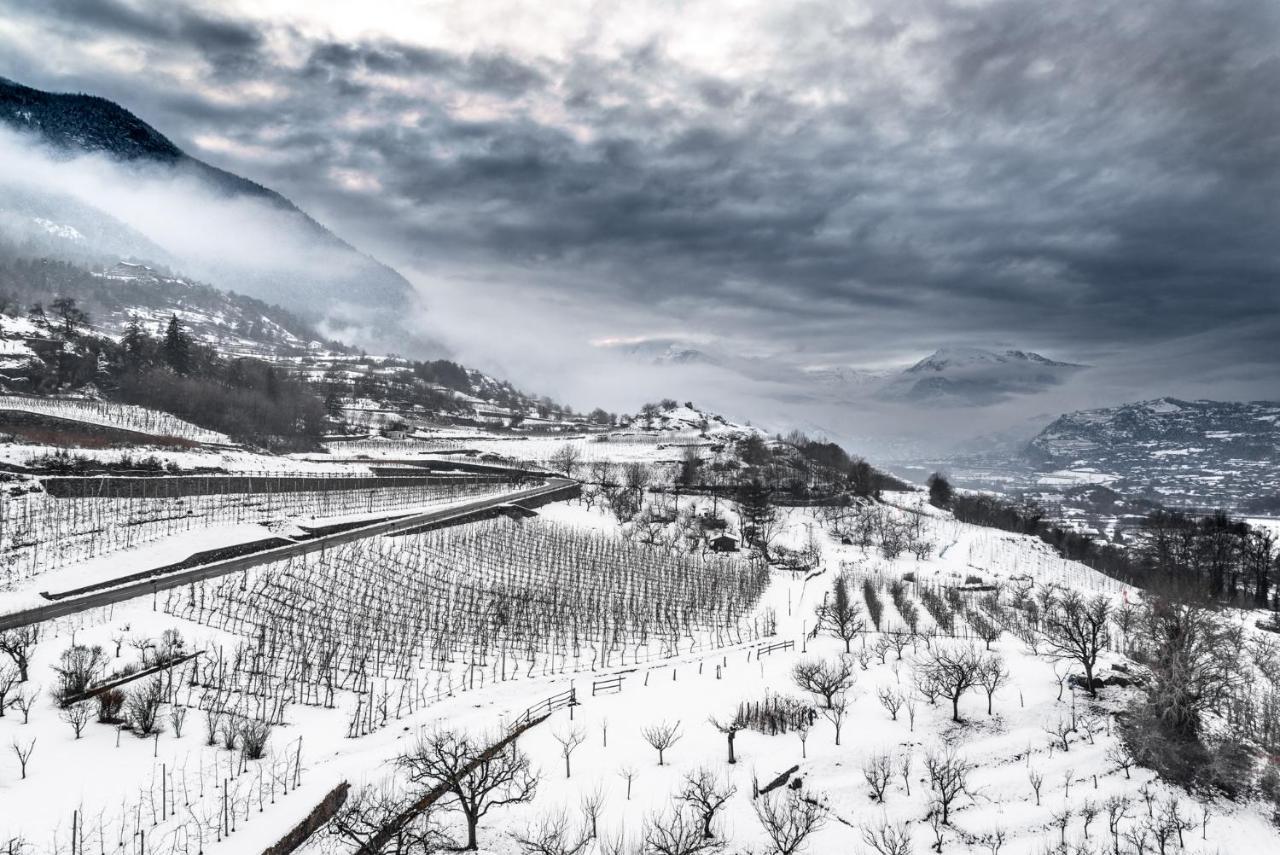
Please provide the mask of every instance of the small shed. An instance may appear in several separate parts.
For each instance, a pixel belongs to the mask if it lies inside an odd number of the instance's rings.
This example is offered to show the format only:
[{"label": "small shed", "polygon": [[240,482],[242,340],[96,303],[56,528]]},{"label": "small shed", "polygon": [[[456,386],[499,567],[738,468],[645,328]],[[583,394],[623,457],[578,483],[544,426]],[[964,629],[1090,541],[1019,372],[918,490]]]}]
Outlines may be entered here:
[{"label": "small shed", "polygon": [[721,534],[710,539],[709,544],[711,549],[716,552],[725,553],[738,551],[738,541],[735,537],[725,534]]}]

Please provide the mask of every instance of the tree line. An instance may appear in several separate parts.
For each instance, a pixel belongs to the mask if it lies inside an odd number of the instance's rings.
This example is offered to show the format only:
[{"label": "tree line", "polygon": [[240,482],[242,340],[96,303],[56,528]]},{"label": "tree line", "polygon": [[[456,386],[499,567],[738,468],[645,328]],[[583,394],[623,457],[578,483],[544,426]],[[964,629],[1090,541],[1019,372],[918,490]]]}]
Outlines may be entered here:
[{"label": "tree line", "polygon": [[1044,508],[1029,500],[1014,501],[990,495],[953,492],[944,477],[935,474],[930,480],[931,502],[950,509],[959,521],[1040,537],[1063,555],[1137,587],[1180,599],[1196,599],[1274,609],[1280,608],[1275,580],[1280,568],[1280,555],[1273,532],[1232,517],[1222,510],[1207,514],[1159,508],[1145,515],[1135,529],[1120,533],[1110,542],[1050,521]]}]

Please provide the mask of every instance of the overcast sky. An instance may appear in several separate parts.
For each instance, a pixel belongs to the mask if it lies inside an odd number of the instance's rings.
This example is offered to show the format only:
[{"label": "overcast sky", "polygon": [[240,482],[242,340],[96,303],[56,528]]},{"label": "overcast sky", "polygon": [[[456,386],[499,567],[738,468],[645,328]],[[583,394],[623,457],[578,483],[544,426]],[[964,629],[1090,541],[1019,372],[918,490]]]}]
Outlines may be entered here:
[{"label": "overcast sky", "polygon": [[916,358],[943,344],[1009,345],[1108,368],[1138,392],[1276,397],[1280,388],[1280,4],[1272,0],[1047,3],[910,0],[806,2],[325,2],[179,3],[172,0],[0,0],[0,73],[41,88],[89,91],[122,103],[196,156],[276,188],[344,237],[398,267],[424,289],[436,326],[461,357],[502,367],[529,384],[580,395],[609,383],[578,376],[594,342],[645,337],[684,338],[798,365],[881,365]]}]

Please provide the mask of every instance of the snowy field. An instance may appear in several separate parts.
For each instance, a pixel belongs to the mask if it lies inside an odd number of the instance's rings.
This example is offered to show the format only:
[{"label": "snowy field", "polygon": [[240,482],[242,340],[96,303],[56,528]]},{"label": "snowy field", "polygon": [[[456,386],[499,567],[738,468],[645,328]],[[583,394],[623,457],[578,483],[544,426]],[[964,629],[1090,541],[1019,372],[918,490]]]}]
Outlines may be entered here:
[{"label": "snowy field", "polygon": [[[694,617],[672,634],[636,623],[600,621],[541,637],[532,624],[486,643],[481,622],[439,629],[450,609],[426,610],[432,591],[451,591],[459,615],[493,591],[528,592],[535,600],[568,596],[625,597],[635,584],[677,584],[730,569],[749,577],[742,558],[702,565],[621,538],[615,519],[576,502],[545,507],[536,521],[498,521],[408,538],[391,538],[291,566],[270,567],[44,626],[27,683],[10,696],[31,696],[29,722],[12,706],[0,722],[0,841],[21,835],[38,853],[259,852],[269,846],[340,782],[405,786],[393,763],[420,736],[444,727],[493,736],[531,707],[572,688],[578,700],[518,739],[541,780],[533,803],[494,809],[479,825],[482,852],[522,853],[518,838],[563,809],[571,837],[583,827],[582,803],[598,801],[596,852],[621,836],[636,844],[647,825],[674,822],[673,799],[704,768],[729,795],[712,825],[734,852],[771,852],[751,794],[787,770],[819,807],[819,824],[804,852],[871,853],[865,834],[901,824],[911,843],[899,852],[934,851],[928,761],[952,750],[966,780],[941,831],[943,852],[1042,853],[1066,843],[1112,851],[1106,804],[1125,805],[1119,833],[1160,825],[1175,810],[1183,829],[1164,841],[1168,852],[1233,853],[1280,847],[1261,807],[1198,802],[1138,769],[1120,769],[1112,717],[1128,690],[1106,689],[1097,703],[1064,683],[1067,666],[1032,652],[1009,631],[989,645],[1009,674],[990,699],[979,687],[960,699],[958,724],[946,698],[930,704],[913,686],[927,647],[986,650],[974,637],[977,599],[951,600],[936,594],[973,576],[1001,587],[1007,614],[1016,614],[1023,578],[1122,600],[1124,588],[1082,566],[1057,559],[1039,542],[926,515],[933,554],[886,559],[877,552],[835,542],[812,511],[790,510],[781,540],[798,549],[812,541],[822,553],[813,574],[769,570],[757,595],[750,586],[706,624]],[[102,645],[107,673],[173,652],[164,631],[175,630],[198,657],[173,666],[157,716],[163,732],[143,738],[91,719],[79,739],[50,697],[57,657],[69,644]],[[838,741],[832,714],[791,680],[797,662],[838,660],[845,643],[826,634],[811,638],[815,612],[843,567],[866,614],[864,582],[881,602],[883,633],[870,627],[851,641],[853,682]],[[816,716],[808,729],[770,735],[746,728],[735,737],[736,764],[727,764],[727,740],[708,719],[730,720],[738,706],[782,696],[816,705]],[[287,627],[343,626],[332,681],[304,660],[325,645]],[[227,733],[257,721],[273,724],[261,760],[224,747]],[[397,592],[432,617],[406,636],[387,597]],[[663,722],[679,728],[662,766],[642,732]],[[885,644],[906,621],[914,610],[920,634],[899,651]],[[521,527],[508,554],[484,539],[497,526]],[[305,852],[348,852],[321,832]],[[605,658],[601,638],[616,628],[622,641]],[[581,738],[566,773],[561,741]],[[888,764],[881,800],[867,779]],[[463,834],[456,813],[438,816],[455,838]],[[618,676],[617,691],[591,689]],[[25,779],[18,756],[30,748]]]}]

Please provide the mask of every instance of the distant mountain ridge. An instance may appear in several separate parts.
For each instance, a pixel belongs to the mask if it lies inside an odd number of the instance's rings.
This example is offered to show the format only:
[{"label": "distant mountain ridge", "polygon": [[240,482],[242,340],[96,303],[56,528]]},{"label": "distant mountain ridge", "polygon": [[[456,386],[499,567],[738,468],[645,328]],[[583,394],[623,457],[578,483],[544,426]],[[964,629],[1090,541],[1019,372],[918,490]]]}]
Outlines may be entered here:
[{"label": "distant mountain ridge", "polygon": [[1024,461],[1042,471],[1067,470],[1094,473],[1130,492],[1150,496],[1172,505],[1219,506],[1246,509],[1269,496],[1280,495],[1280,402],[1224,402],[1204,400],[1190,401],[1167,397],[1104,408],[1079,411],[1059,416],[1028,443],[1023,453]]},{"label": "distant mountain ridge", "polygon": [[884,401],[958,407],[991,405],[1019,396],[1038,394],[1062,383],[1087,366],[1053,360],[1033,352],[1018,350],[996,351],[968,347],[964,348],[943,348],[907,368],[878,391],[877,396]]},{"label": "distant mountain ridge", "polygon": [[[398,272],[353,248],[276,191],[188,155],[156,129],[116,103],[93,95],[49,93],[0,77],[0,124],[32,136],[58,155],[102,154],[124,165],[161,166],[174,177],[192,178],[221,197],[256,199],[282,215],[291,233],[280,238],[314,246],[328,261],[303,271],[255,270],[250,262],[231,258],[223,266],[205,270],[189,262],[182,266],[219,285],[280,304],[317,322],[331,308],[352,304],[395,332],[386,338],[399,344],[405,340],[402,323],[407,310],[417,304],[414,288]],[[46,197],[27,188],[22,203],[23,215],[60,224],[65,207],[61,198]],[[121,243],[117,252],[120,259],[134,256],[135,243]],[[6,201],[0,198],[0,214],[14,215]],[[74,212],[85,223],[85,205]],[[172,259],[148,257],[147,261],[172,263]],[[111,232],[91,223],[90,230]],[[351,322],[368,323],[363,316]]]}]

